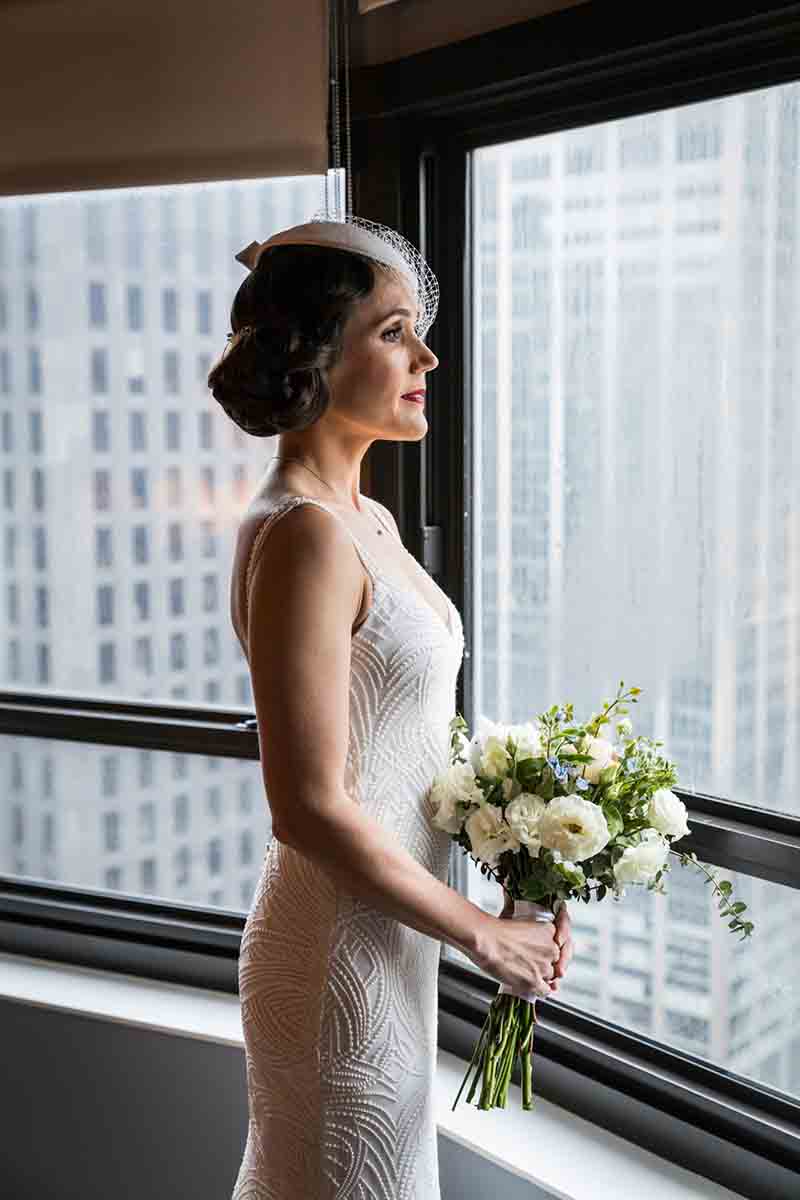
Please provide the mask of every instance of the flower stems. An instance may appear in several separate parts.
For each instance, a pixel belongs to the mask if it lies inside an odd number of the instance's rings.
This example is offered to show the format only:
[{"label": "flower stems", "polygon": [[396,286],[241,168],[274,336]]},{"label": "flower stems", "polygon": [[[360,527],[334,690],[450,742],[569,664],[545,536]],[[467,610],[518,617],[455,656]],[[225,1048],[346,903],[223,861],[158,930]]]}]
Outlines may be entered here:
[{"label": "flower stems", "polygon": [[503,992],[495,998],[490,1007],[479,1038],[452,1109],[454,1111],[471,1071],[475,1071],[466,1102],[471,1102],[480,1081],[481,1087],[477,1108],[484,1110],[496,1107],[506,1108],[509,1088],[516,1060],[520,1057],[522,1080],[522,1108],[529,1111],[533,1106],[532,1071],[533,1043],[533,1028],[536,1022],[535,1004]]}]

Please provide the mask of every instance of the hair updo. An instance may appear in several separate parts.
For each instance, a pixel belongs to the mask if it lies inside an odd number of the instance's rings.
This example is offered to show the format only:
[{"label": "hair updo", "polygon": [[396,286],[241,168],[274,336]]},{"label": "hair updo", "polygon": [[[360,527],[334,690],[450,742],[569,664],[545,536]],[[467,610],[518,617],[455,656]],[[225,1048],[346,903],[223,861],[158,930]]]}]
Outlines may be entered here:
[{"label": "hair updo", "polygon": [[207,386],[230,418],[244,431],[260,438],[310,427],[327,409],[330,398],[326,374],[342,355],[344,328],[357,303],[373,291],[379,266],[356,252],[334,248],[290,244],[271,247],[263,252],[257,264],[240,285],[232,304],[230,345],[209,371]]}]

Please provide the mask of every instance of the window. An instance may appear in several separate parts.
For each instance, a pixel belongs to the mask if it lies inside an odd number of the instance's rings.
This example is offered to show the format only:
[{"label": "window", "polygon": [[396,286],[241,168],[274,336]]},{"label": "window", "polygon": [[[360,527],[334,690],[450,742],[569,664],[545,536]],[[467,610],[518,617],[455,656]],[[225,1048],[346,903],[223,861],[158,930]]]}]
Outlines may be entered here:
[{"label": "window", "polygon": [[145,525],[134,525],[132,529],[132,554],[133,562],[137,564],[147,564],[149,561],[149,528]]},{"label": "window", "polygon": [[189,828],[189,797],[185,794],[180,794],[174,797],[173,804],[173,831],[175,834],[188,832]]},{"label": "window", "polygon": [[108,527],[95,527],[95,565],[98,567],[109,567],[113,565],[112,546],[112,530]]},{"label": "window", "polygon": [[162,327],[165,332],[178,332],[178,308],[177,293],[175,289],[170,287],[162,290]]},{"label": "window", "polygon": [[7,453],[11,453],[14,449],[13,434],[13,414],[9,411],[3,411],[0,417],[0,441],[2,444],[2,450]]},{"label": "window", "polygon": [[182,670],[186,668],[186,635],[182,633],[171,634],[169,639],[170,655],[170,664],[173,670]]},{"label": "window", "polygon": [[105,328],[107,321],[106,292],[104,283],[91,281],[89,285],[89,324],[91,328]]},{"label": "window", "polygon": [[134,665],[136,670],[141,672],[146,675],[151,675],[153,670],[152,647],[151,637],[147,636],[134,638]]},{"label": "window", "polygon": [[207,290],[202,290],[197,293],[197,333],[202,334],[209,334],[212,332],[211,323],[211,292]]},{"label": "window", "polygon": [[108,469],[103,468],[94,470],[94,506],[96,511],[105,511],[111,508],[111,480],[110,473]]},{"label": "window", "polygon": [[35,511],[40,512],[44,510],[45,506],[45,473],[41,468],[35,467],[31,473],[31,490],[32,506]]},{"label": "window", "polygon": [[98,674],[100,683],[108,683],[115,682],[116,676],[116,649],[114,643],[110,642],[101,642],[98,646],[98,657],[99,661]]},{"label": "window", "polygon": [[171,561],[178,561],[184,558],[183,533],[183,526],[178,522],[170,522],[167,528],[168,538],[168,555]]},{"label": "window", "polygon": [[208,612],[218,611],[218,578],[216,574],[208,574],[203,576],[202,582],[203,588],[203,611]]},{"label": "window", "polygon": [[32,410],[29,414],[29,423],[30,445],[31,453],[36,454],[42,454],[44,451],[43,418],[42,412],[38,410]]},{"label": "window", "polygon": [[47,628],[49,624],[49,593],[46,587],[36,585],[35,591],[36,623],[39,628]]},{"label": "window", "polygon": [[129,331],[138,332],[144,329],[143,290],[140,285],[129,284],[126,288],[126,307],[127,327]]},{"label": "window", "polygon": [[178,352],[175,350],[165,350],[163,357],[163,384],[165,391],[169,394],[177,395],[180,390],[179,367]]},{"label": "window", "polygon": [[135,615],[138,621],[148,620],[150,616],[150,598],[149,583],[145,581],[140,581],[133,584],[133,595]]},{"label": "window", "polygon": [[95,452],[105,452],[111,450],[110,437],[110,421],[111,415],[108,410],[95,410],[92,415],[92,447]]},{"label": "window", "polygon": [[129,446],[132,451],[143,451],[147,449],[147,441],[146,414],[144,410],[132,410],[129,414]]},{"label": "window", "polygon": [[107,351],[103,348],[96,347],[91,350],[90,357],[91,391],[96,394],[105,394],[109,392],[108,379],[108,362]]},{"label": "window", "polygon": [[211,413],[206,410],[202,410],[198,415],[198,436],[199,448],[202,450],[209,450],[213,449],[213,429]]},{"label": "window", "polygon": [[184,578],[174,578],[169,581],[169,609],[170,615],[183,615],[185,611]]},{"label": "window", "polygon": [[170,410],[165,413],[165,448],[169,451],[176,451],[180,450],[180,413],[174,410]]},{"label": "window", "polygon": [[166,469],[167,503],[172,507],[176,507],[182,505],[182,483],[181,468],[178,466],[168,466]]},{"label": "window", "polygon": [[148,504],[148,474],[146,468],[132,467],[130,473],[131,487],[131,503],[134,508],[145,508]]}]

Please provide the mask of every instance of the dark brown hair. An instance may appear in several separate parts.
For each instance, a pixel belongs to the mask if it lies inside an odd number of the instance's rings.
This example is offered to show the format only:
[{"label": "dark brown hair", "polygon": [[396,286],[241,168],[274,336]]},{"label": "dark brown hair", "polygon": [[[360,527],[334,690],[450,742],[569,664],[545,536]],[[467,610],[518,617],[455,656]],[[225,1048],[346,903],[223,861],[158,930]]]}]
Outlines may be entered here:
[{"label": "dark brown hair", "polygon": [[260,438],[309,427],[325,412],[330,400],[326,373],[340,359],[344,327],[356,304],[374,290],[379,266],[357,253],[331,247],[280,245],[267,249],[237,291],[231,310],[231,329],[235,337],[209,372],[207,383],[213,395],[231,419],[246,432]]}]

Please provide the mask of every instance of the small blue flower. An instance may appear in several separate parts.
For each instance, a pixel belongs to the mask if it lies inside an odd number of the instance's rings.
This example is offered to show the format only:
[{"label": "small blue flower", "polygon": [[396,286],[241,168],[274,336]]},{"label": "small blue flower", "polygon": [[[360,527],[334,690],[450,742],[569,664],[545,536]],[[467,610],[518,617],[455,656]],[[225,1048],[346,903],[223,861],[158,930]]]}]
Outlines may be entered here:
[{"label": "small blue flower", "polygon": [[576,790],[583,791],[587,790],[590,786],[589,782],[585,778],[581,777],[576,780]]},{"label": "small blue flower", "polygon": [[556,715],[556,719],[559,721],[564,721],[566,714],[564,708],[558,708]]}]

